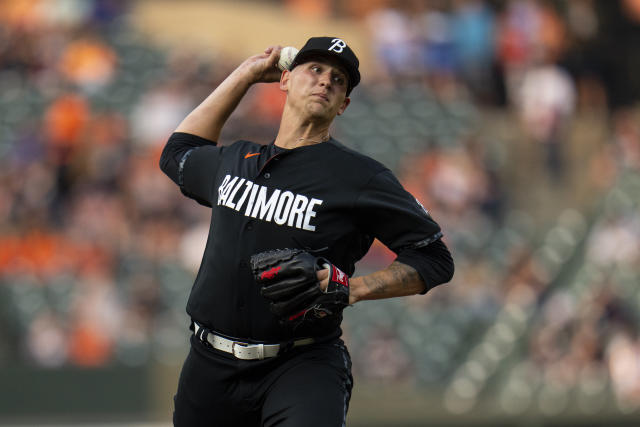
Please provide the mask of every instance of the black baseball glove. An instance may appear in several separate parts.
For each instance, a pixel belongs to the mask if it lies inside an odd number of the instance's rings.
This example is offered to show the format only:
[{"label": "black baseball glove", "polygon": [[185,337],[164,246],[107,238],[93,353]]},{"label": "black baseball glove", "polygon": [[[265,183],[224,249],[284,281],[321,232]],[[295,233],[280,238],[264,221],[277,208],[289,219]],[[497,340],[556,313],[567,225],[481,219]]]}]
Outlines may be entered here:
[{"label": "black baseball glove", "polygon": [[[270,300],[270,311],[284,322],[297,325],[306,320],[318,319],[327,316],[339,315],[344,308],[349,305],[349,285],[348,276],[324,258],[314,256],[305,251],[297,249],[279,249],[259,253],[252,256],[250,262],[256,283],[261,286],[261,295]],[[316,272],[323,269],[329,269],[329,284],[325,291],[321,290]]]}]

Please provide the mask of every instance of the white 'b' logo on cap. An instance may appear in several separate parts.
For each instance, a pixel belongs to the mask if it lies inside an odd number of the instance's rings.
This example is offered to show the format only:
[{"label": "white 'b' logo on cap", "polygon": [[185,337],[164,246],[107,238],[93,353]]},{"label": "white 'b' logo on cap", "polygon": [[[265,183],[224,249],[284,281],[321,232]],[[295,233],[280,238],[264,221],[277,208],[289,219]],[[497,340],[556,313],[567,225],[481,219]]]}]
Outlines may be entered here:
[{"label": "white 'b' logo on cap", "polygon": [[345,47],[346,47],[346,43],[342,40],[337,38],[332,40],[332,44],[328,50],[333,51],[337,53],[342,53]]}]

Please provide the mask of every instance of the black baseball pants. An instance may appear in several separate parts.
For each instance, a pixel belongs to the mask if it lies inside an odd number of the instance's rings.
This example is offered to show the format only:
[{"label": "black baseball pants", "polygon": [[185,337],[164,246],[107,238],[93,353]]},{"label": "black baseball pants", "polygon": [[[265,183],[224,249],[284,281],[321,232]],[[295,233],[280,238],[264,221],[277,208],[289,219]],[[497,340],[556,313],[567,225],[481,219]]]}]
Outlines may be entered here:
[{"label": "black baseball pants", "polygon": [[175,407],[173,417],[174,426],[179,427],[205,426],[210,427],[344,427],[352,388],[351,359],[341,339],[298,347],[273,358],[261,360],[238,360],[232,355],[211,348],[192,335],[191,348],[181,371],[177,393],[174,398]]}]

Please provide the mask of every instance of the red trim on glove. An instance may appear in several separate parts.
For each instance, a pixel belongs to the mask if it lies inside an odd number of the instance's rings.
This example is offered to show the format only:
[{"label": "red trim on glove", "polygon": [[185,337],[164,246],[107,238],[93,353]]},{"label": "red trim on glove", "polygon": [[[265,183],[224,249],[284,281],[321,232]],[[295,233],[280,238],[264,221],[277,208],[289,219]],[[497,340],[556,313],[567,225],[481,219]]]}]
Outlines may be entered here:
[{"label": "red trim on glove", "polygon": [[260,278],[260,279],[264,280],[265,279],[273,279],[281,269],[281,266],[277,266],[270,269],[261,273]]},{"label": "red trim on glove", "polygon": [[348,276],[334,265],[333,266],[333,271],[331,281],[339,283],[345,287],[349,287],[349,280]]},{"label": "red trim on glove", "polygon": [[301,311],[300,312],[289,317],[288,318],[289,321],[295,320],[297,318],[303,315],[307,312],[307,309],[305,309]]}]

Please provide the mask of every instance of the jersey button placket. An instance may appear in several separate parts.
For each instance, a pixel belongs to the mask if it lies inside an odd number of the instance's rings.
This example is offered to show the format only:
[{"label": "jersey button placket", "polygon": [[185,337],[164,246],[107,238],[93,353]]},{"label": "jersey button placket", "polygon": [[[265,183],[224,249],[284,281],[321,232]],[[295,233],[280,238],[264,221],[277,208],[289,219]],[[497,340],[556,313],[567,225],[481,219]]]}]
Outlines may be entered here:
[{"label": "jersey button placket", "polygon": [[265,174],[263,175],[265,179],[269,179],[271,176],[272,175],[268,172],[265,172],[267,173],[263,173]]}]

